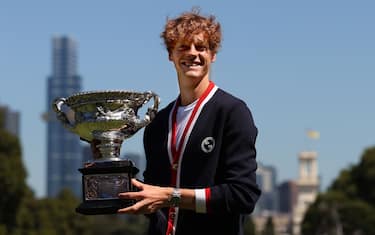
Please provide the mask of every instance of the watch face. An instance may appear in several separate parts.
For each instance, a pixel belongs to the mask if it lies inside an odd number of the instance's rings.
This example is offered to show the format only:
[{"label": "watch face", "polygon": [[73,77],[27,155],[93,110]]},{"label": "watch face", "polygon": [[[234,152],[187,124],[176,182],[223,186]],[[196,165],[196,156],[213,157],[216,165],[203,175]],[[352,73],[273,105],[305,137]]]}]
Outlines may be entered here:
[{"label": "watch face", "polygon": [[173,197],[172,200],[172,205],[175,207],[177,207],[179,204],[180,199],[177,197]]},{"label": "watch face", "polygon": [[170,202],[173,207],[178,207],[180,202],[181,197],[181,193],[180,193],[179,189],[177,189],[175,188],[172,193],[170,200]]}]

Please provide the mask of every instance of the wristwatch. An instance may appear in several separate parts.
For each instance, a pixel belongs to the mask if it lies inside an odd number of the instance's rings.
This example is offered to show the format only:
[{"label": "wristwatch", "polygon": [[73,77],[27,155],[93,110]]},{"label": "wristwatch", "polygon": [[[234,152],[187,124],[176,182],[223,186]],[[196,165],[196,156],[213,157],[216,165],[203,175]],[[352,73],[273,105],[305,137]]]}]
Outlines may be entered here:
[{"label": "wristwatch", "polygon": [[170,202],[171,207],[178,207],[180,203],[181,199],[181,193],[179,189],[178,188],[174,188],[172,193],[168,199],[169,204]]}]

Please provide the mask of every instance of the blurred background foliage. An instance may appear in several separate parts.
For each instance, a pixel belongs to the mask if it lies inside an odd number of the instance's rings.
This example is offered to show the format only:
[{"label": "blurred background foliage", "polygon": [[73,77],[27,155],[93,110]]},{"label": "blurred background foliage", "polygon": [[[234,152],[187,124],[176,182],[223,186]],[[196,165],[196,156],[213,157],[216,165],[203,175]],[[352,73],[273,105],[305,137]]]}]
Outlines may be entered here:
[{"label": "blurred background foliage", "polygon": [[310,207],[305,215],[302,227],[302,234],[307,235],[325,234],[328,235],[364,235],[375,234],[375,146],[365,150],[360,159],[359,163],[341,171],[339,175],[325,193],[320,194],[315,202]]},{"label": "blurred background foliage", "polygon": [[147,219],[143,216],[121,215],[107,215],[87,216],[81,215],[75,212],[75,208],[81,202],[68,190],[64,190],[55,198],[46,198],[38,199],[27,185],[26,180],[27,174],[22,161],[22,157],[21,146],[18,138],[5,131],[3,127],[3,115],[0,109],[0,195],[0,235],[76,235],[101,235],[105,234],[112,235],[125,235],[129,234],[136,235],[142,235],[146,233],[147,225]]}]

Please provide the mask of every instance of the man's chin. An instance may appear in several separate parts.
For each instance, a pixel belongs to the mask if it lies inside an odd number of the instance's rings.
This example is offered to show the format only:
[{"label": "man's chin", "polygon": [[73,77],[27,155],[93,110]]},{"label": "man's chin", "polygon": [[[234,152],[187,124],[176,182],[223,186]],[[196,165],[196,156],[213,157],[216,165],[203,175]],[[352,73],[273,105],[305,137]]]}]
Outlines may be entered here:
[{"label": "man's chin", "polygon": [[185,71],[185,76],[190,78],[193,79],[199,79],[205,76],[201,73],[203,72],[198,71],[200,72],[196,71],[187,71],[186,73]]}]

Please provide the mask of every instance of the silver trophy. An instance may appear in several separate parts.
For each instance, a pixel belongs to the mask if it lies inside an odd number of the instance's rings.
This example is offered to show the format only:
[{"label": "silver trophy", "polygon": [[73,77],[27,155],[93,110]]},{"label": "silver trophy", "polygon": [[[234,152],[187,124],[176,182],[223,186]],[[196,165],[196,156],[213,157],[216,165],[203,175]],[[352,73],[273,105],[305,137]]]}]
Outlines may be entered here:
[{"label": "silver trophy", "polygon": [[[131,160],[125,160],[120,158],[120,149],[123,141],[133,135],[139,130],[149,124],[156,115],[160,101],[159,97],[155,93],[151,92],[115,91],[95,91],[91,92],[83,92],[75,94],[67,98],[57,98],[53,103],[53,109],[56,113],[58,118],[67,129],[76,134],[82,139],[90,143],[93,148],[93,160],[85,163],[84,167],[79,169],[82,175],[83,202],[77,207],[76,212],[83,214],[107,214],[116,213],[118,209],[131,205],[135,201],[129,200],[119,199],[117,195],[121,192],[135,191],[130,181],[139,170]],[[144,104],[148,103],[153,98],[153,105],[147,109],[144,118],[139,118],[138,111]]]}]

